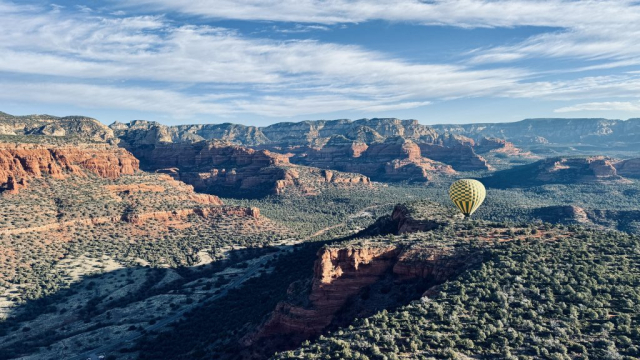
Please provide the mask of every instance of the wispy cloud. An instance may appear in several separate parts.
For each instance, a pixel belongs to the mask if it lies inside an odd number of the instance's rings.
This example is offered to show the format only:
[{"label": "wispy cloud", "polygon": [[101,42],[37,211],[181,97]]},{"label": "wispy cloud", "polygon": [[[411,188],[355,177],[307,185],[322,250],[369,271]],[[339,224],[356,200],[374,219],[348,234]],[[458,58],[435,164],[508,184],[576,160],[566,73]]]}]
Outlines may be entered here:
[{"label": "wispy cloud", "polygon": [[584,111],[618,111],[635,112],[640,111],[640,100],[635,102],[599,102],[583,103],[561,108],[554,110],[554,112],[559,113],[577,112]]},{"label": "wispy cloud", "polygon": [[313,31],[328,31],[331,29],[329,26],[321,25],[315,25],[295,24],[294,26],[288,27],[274,26],[270,28],[271,31],[279,33],[289,33],[293,34],[298,33],[305,33]]},{"label": "wispy cloud", "polygon": [[178,23],[162,15],[126,15],[136,10],[74,11],[59,7],[22,6],[0,0],[0,16],[7,21],[0,22],[0,72],[24,77],[19,81],[0,80],[0,99],[31,99],[47,103],[64,103],[93,107],[156,111],[182,116],[197,114],[227,115],[245,113],[276,117],[344,111],[384,111],[408,109],[429,105],[432,101],[473,97],[537,98],[580,101],[610,97],[636,97],[640,92],[640,80],[637,74],[579,77],[569,80],[537,80],[539,75],[516,63],[530,57],[575,57],[609,62],[585,66],[577,71],[636,64],[640,49],[635,40],[640,34],[639,7],[630,1],[496,1],[474,0],[446,1],[328,1],[304,0],[275,2],[194,0],[189,2],[162,0],[135,0],[131,3],[206,17],[226,19],[291,21],[296,23],[280,25],[273,31],[323,31],[337,23],[359,22],[375,19],[465,27],[507,27],[529,25],[552,27],[552,32],[535,36],[514,45],[480,49],[464,55],[464,60],[455,64],[440,64],[407,60],[365,47],[309,40],[277,40],[247,36],[226,28]]},{"label": "wispy cloud", "polygon": [[511,61],[534,57],[579,57],[587,59],[623,59],[634,58],[637,65],[640,60],[640,47],[637,41],[640,35],[640,3],[630,0],[595,0],[585,1],[563,0],[439,0],[430,1],[410,0],[387,1],[373,0],[287,0],[272,2],[249,0],[203,0],[185,1],[161,0],[133,0],[126,3],[148,6],[165,11],[176,11],[203,17],[228,19],[277,21],[326,24],[363,22],[373,20],[383,20],[397,22],[408,22],[426,25],[441,25],[467,28],[536,26],[561,29],[554,32],[542,34],[512,46],[499,46],[481,50],[477,56],[470,60],[474,63],[490,63]]},{"label": "wispy cloud", "polygon": [[362,22],[372,20],[403,21],[432,25],[444,25],[464,27],[504,27],[528,25],[532,26],[565,27],[582,23],[586,25],[597,23],[625,22],[636,17],[639,10],[633,6],[636,2],[629,0],[593,0],[587,1],[555,0],[437,0],[431,1],[409,0],[386,1],[376,0],[285,0],[273,2],[250,0],[202,0],[184,1],[162,0],[130,0],[125,6],[142,5],[204,17],[245,20],[259,20],[321,23],[325,24]]},{"label": "wispy cloud", "polygon": [[[206,26],[175,25],[159,16],[140,16],[112,18],[89,15],[67,15],[50,12],[35,14],[23,12],[12,16],[11,25],[0,25],[0,71],[29,75],[44,75],[52,77],[42,89],[73,94],[74,89],[87,86],[70,87],[70,81],[91,81],[95,87],[102,82],[113,91],[113,81],[139,82],[134,86],[139,91],[150,81],[156,89],[159,82],[172,89],[171,97],[183,101],[193,86],[222,85],[239,85],[250,99],[246,103],[225,101],[217,106],[205,105],[196,96],[192,111],[196,113],[224,113],[244,111],[273,116],[284,116],[351,109],[392,109],[426,105],[429,98],[452,98],[498,94],[510,88],[527,75],[525,71],[513,69],[473,70],[463,66],[436,64],[415,64],[356,46],[343,45],[307,40],[283,41],[244,37],[231,30]],[[174,104],[163,100],[167,94],[163,93],[156,101]],[[60,88],[54,88],[52,82],[61,82]],[[66,101],[77,100],[76,96],[70,96]],[[54,94],[56,100],[65,101]],[[138,104],[145,104],[150,98]]]}]

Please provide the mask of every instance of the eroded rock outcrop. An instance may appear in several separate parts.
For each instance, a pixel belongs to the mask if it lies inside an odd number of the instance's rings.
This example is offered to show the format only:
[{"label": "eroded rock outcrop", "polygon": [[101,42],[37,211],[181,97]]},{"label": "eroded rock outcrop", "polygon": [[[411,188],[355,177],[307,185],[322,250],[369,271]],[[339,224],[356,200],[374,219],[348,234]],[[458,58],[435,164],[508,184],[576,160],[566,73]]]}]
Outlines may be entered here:
[{"label": "eroded rock outcrop", "polygon": [[109,141],[114,139],[114,135],[112,130],[97,120],[92,118],[80,116],[75,116],[59,117],[47,115],[37,115],[15,116],[0,112],[0,135],[40,135],[56,137],[78,137],[87,140],[103,142]]},{"label": "eroded rock outcrop", "polygon": [[581,224],[586,224],[590,222],[587,212],[583,208],[573,205],[561,205],[557,206],[549,206],[540,208],[535,211],[534,215],[538,217],[540,220],[551,223]]},{"label": "eroded rock outcrop", "polygon": [[260,212],[258,208],[252,207],[222,206],[222,202],[219,201],[220,206],[216,206],[196,208],[179,209],[168,211],[163,211],[140,213],[126,213],[119,216],[108,216],[88,218],[57,222],[38,226],[31,227],[4,229],[0,229],[0,235],[10,235],[58,230],[74,226],[85,225],[97,225],[107,223],[114,223],[121,222],[140,225],[152,220],[163,222],[168,222],[172,220],[182,219],[191,215],[196,215],[205,218],[220,216],[225,216],[248,217],[256,220],[260,220]]},{"label": "eroded rock outcrop", "polygon": [[622,143],[630,147],[637,147],[640,142],[640,119],[616,120],[597,118],[568,119],[564,118],[550,118],[548,119],[526,119],[521,121],[508,123],[479,123],[459,125],[434,125],[433,128],[442,133],[448,133],[462,135],[477,139],[481,137],[487,137],[504,139],[517,144],[542,144],[546,143],[567,144],[587,144],[603,146],[618,146]]},{"label": "eroded rock outcrop", "polygon": [[286,337],[292,342],[299,342],[317,335],[332,324],[337,313],[343,310],[350,300],[364,289],[376,283],[386,276],[392,276],[397,283],[420,279],[436,284],[440,283],[460,272],[470,263],[468,253],[458,252],[452,248],[424,245],[376,244],[369,246],[349,246],[342,248],[325,247],[319,251],[314,267],[314,274],[308,300],[304,305],[293,305],[287,302],[280,302],[272,315],[257,333],[244,339],[245,345],[250,345],[265,339],[280,337]]},{"label": "eroded rock outcrop", "polygon": [[487,153],[493,153],[500,154],[508,156],[516,156],[521,157],[534,158],[535,156],[529,152],[523,151],[515,146],[514,144],[506,140],[497,138],[483,137],[477,143],[474,148],[476,152],[480,154]]},{"label": "eroded rock outcrop", "polygon": [[388,138],[385,142],[379,142],[368,145],[364,143],[350,140],[342,136],[332,137],[323,147],[310,149],[306,156],[291,158],[296,162],[311,166],[328,169],[336,169],[342,171],[361,173],[375,180],[388,181],[417,180],[421,181],[430,180],[433,175],[440,174],[454,175],[455,171],[451,167],[422,156],[420,146],[414,142],[401,137]]},{"label": "eroded rock outcrop", "polygon": [[458,171],[488,170],[492,168],[485,159],[480,155],[476,154],[472,146],[467,144],[458,144],[447,146],[439,144],[419,144],[420,150],[425,157],[448,164],[454,169]]},{"label": "eroded rock outcrop", "polygon": [[629,159],[618,162],[614,164],[616,170],[618,175],[625,177],[634,178],[640,178],[640,158],[632,158],[634,159]]},{"label": "eroded rock outcrop", "polygon": [[447,225],[458,215],[442,216],[436,214],[447,213],[443,208],[434,204],[430,205],[432,210],[426,214],[417,214],[414,210],[410,209],[404,204],[399,204],[395,206],[391,215],[392,227],[391,231],[396,234],[400,234],[411,233],[421,231],[430,231]]},{"label": "eroded rock outcrop", "polygon": [[289,155],[278,154],[267,150],[258,150],[222,142],[209,141],[193,143],[165,143],[141,146],[131,148],[132,152],[141,160],[142,168],[148,171],[154,171],[169,175],[175,179],[192,185],[197,191],[225,195],[240,193],[251,196],[258,196],[268,194],[280,194],[292,187],[309,194],[314,194],[318,186],[329,184],[339,186],[368,185],[370,182],[368,177],[358,174],[349,174],[336,171],[329,171],[294,165],[289,162]]},{"label": "eroded rock outcrop", "polygon": [[[429,180],[433,174],[449,174],[454,171],[448,163],[462,170],[475,170],[488,169],[486,161],[473,152],[471,139],[460,136],[441,136],[429,127],[419,124],[417,120],[385,119],[303,121],[295,123],[278,123],[262,128],[247,127],[229,124],[213,125],[190,125],[168,127],[154,122],[142,121],[133,121],[128,124],[113,123],[111,127],[122,144],[138,156],[138,149],[150,145],[165,146],[169,143],[178,144],[192,144],[208,140],[224,141],[257,149],[290,154],[292,163],[340,171],[359,173],[376,180],[387,181],[414,180]],[[434,157],[420,153],[428,150]],[[429,150],[428,145],[437,146]]]},{"label": "eroded rock outcrop", "polygon": [[33,178],[39,178],[46,175],[56,179],[62,179],[68,176],[85,176],[89,173],[106,178],[114,179],[126,174],[132,174],[139,169],[139,162],[133,155],[123,149],[101,144],[92,145],[55,147],[46,145],[24,144],[6,144],[0,144],[0,186],[7,190],[14,192],[27,186],[27,182]]},{"label": "eroded rock outcrop", "polygon": [[558,157],[545,159],[532,163],[497,172],[492,176],[482,180],[485,185],[495,187],[532,186],[546,184],[573,184],[593,182],[612,181],[625,181],[624,177],[619,175],[615,166],[617,161],[611,158],[602,156],[595,156],[593,157]]}]

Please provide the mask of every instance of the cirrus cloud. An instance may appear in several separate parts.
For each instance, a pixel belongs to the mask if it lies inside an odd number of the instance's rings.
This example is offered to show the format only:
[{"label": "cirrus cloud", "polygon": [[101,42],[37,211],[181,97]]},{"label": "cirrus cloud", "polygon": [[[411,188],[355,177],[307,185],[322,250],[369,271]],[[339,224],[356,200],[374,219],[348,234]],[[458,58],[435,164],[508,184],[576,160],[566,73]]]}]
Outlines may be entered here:
[{"label": "cirrus cloud", "polygon": [[109,108],[155,111],[182,117],[198,114],[225,116],[236,114],[252,114],[269,117],[309,115],[340,111],[376,112],[416,108],[447,100],[478,97],[527,98],[580,101],[597,99],[637,97],[640,92],[639,75],[631,73],[552,78],[553,69],[542,72],[533,71],[521,62],[531,58],[574,58],[594,62],[562,71],[575,73],[636,65],[640,56],[640,48],[635,41],[640,35],[639,6],[632,1],[505,1],[471,0],[426,2],[406,0],[394,3],[378,1],[307,0],[278,2],[210,0],[179,2],[160,0],[133,0],[136,5],[218,19],[286,21],[305,23],[274,26],[272,32],[303,34],[310,31],[330,32],[329,24],[375,20],[400,21],[424,25],[442,25],[469,28],[536,26],[548,27],[549,31],[510,45],[487,46],[460,54],[461,61],[445,63],[407,59],[365,46],[306,39],[280,40],[262,36],[250,36],[234,29],[176,21],[163,14],[140,13],[136,8],[82,9],[20,5],[0,0],[0,16],[7,21],[0,23],[0,73],[7,75],[0,79],[0,98],[16,101],[20,98],[47,103],[74,104],[89,108]]}]

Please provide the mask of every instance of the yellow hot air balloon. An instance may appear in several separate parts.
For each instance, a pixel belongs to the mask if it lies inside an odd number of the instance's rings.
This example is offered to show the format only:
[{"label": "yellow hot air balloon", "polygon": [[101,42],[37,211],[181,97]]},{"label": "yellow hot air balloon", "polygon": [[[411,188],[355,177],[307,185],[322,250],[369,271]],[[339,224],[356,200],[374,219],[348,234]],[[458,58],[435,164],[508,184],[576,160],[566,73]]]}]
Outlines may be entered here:
[{"label": "yellow hot air balloon", "polygon": [[470,179],[460,179],[452,184],[449,190],[449,196],[454,203],[466,217],[467,217],[474,213],[484,200],[486,196],[486,190],[482,183],[476,180]]}]

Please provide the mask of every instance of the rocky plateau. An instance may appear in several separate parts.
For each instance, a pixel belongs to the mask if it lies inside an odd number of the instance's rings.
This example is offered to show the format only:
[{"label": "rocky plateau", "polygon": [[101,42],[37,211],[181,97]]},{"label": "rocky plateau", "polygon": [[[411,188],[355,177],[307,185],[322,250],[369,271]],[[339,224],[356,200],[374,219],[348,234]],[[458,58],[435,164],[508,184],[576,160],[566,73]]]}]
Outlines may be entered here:
[{"label": "rocky plateau", "polygon": [[540,160],[533,163],[514,167],[510,169],[499,171],[482,180],[485,185],[495,187],[532,186],[546,184],[573,184],[614,181],[619,182],[629,181],[625,177],[636,177],[638,172],[637,165],[637,159],[623,160],[623,161],[603,156],[556,157]]}]

